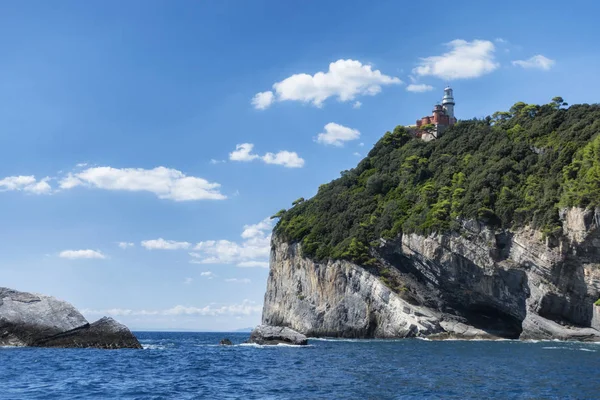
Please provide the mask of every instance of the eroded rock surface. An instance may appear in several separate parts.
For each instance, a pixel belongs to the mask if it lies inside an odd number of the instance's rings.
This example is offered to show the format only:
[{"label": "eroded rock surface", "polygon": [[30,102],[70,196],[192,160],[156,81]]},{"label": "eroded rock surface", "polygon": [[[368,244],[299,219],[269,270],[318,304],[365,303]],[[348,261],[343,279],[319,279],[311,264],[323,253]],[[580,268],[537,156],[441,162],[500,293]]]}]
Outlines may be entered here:
[{"label": "eroded rock surface", "polygon": [[137,339],[126,326],[110,318],[105,317],[91,324],[70,304],[50,296],[27,293],[5,288],[0,288],[0,346],[72,347],[119,348],[142,348]]},{"label": "eroded rock surface", "polygon": [[248,342],[263,345],[275,345],[279,344],[302,345],[307,345],[307,338],[306,336],[287,327],[279,327],[263,325],[260,325],[253,330],[249,339]]},{"label": "eroded rock surface", "polygon": [[[302,256],[301,244],[284,242],[275,235],[272,240],[271,263],[263,312],[263,324],[288,327],[310,336],[359,337],[412,337],[417,336],[472,338],[552,339],[600,341],[600,310],[593,304],[600,296],[600,209],[588,210],[574,208],[561,212],[564,233],[559,240],[547,241],[540,232],[527,228],[516,231],[495,231],[476,221],[465,221],[460,232],[426,236],[408,234],[392,241],[383,241],[373,254],[379,261],[379,268],[361,266],[341,260],[318,263]],[[389,271],[396,285],[381,277],[382,269]]]}]

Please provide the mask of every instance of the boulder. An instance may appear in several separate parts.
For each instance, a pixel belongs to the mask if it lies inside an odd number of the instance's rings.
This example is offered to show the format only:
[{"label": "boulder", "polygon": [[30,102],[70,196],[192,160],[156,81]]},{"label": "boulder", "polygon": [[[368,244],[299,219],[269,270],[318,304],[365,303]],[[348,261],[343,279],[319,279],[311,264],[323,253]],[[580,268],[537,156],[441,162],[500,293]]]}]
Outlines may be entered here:
[{"label": "boulder", "polygon": [[121,348],[133,348],[140,349],[141,345],[127,327],[110,318],[105,317],[92,324],[88,323],[81,313],[70,304],[50,296],[21,292],[6,288],[0,288],[0,346],[70,347]]},{"label": "boulder", "polygon": [[100,320],[77,329],[56,335],[37,342],[35,345],[41,347],[87,348],[115,349],[126,348],[141,349],[142,347],[137,339],[126,326],[109,317],[103,317]]},{"label": "boulder", "polygon": [[227,338],[222,339],[219,343],[221,345],[230,346],[234,344]]},{"label": "boulder", "polygon": [[283,327],[260,325],[252,331],[248,343],[254,343],[262,345],[275,345],[279,344],[302,345],[307,345],[307,337],[304,335],[287,327]]}]

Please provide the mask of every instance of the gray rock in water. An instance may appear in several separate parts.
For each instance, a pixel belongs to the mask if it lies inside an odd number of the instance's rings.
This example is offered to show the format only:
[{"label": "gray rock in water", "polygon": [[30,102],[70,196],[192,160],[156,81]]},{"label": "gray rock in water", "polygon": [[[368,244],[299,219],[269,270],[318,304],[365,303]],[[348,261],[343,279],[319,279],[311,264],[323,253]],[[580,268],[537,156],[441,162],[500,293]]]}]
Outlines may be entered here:
[{"label": "gray rock in water", "polygon": [[230,346],[234,344],[227,338],[222,339],[219,343],[221,345]]},{"label": "gray rock in water", "polygon": [[90,348],[113,349],[126,348],[141,349],[142,347],[136,338],[126,326],[109,317],[104,317],[93,323],[37,342],[35,345],[41,347]]},{"label": "gray rock in water", "polygon": [[287,327],[278,327],[274,326],[260,325],[253,330],[247,343],[254,343],[262,345],[274,345],[281,344],[302,345],[306,345],[308,344],[306,336]]},{"label": "gray rock in water", "polygon": [[141,348],[139,342],[127,327],[110,318],[103,318],[91,325],[71,304],[49,296],[28,293],[0,287],[0,346],[72,347],[119,348]]}]

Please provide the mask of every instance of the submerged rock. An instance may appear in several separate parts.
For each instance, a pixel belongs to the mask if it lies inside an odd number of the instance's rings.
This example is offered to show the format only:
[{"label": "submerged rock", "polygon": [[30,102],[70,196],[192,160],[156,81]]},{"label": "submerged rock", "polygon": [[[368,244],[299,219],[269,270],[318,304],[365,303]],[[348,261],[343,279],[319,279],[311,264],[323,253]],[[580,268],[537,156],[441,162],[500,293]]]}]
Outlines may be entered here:
[{"label": "submerged rock", "polygon": [[220,345],[229,346],[233,345],[233,343],[227,338],[222,339],[219,343]]},{"label": "submerged rock", "polygon": [[121,348],[142,348],[137,339],[125,325],[119,323],[111,318],[105,317],[91,324],[70,304],[50,296],[27,293],[5,288],[0,288],[0,346],[70,347],[88,347],[112,349]]},{"label": "submerged rock", "polygon": [[254,343],[262,345],[275,345],[279,344],[302,345],[307,345],[307,339],[305,335],[286,327],[269,326],[265,325],[260,325],[252,331],[248,343]]}]

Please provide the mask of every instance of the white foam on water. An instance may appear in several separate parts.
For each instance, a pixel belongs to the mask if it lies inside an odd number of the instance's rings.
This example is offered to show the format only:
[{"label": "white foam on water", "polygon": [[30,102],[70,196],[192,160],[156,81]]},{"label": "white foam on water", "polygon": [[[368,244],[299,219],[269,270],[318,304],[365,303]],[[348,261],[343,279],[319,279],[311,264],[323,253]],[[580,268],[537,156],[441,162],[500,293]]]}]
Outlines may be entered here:
[{"label": "white foam on water", "polygon": [[164,345],[150,344],[142,344],[142,348],[145,350],[164,350],[166,347]]},{"label": "white foam on water", "polygon": [[313,347],[315,346],[309,345],[296,345],[280,343],[275,345],[262,345],[255,343],[242,343],[238,345],[228,346],[229,347],[245,347],[266,348],[304,348]]}]

